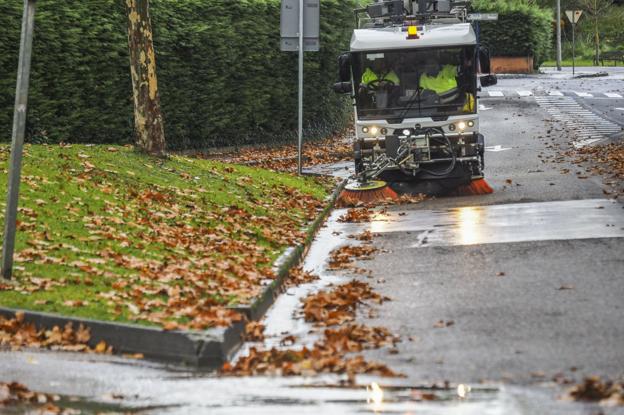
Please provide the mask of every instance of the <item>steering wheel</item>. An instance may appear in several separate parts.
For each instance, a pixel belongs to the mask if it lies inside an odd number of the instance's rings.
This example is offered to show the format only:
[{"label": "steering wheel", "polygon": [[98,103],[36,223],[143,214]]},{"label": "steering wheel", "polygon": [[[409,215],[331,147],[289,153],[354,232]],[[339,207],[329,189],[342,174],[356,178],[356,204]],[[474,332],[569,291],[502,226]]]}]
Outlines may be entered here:
[{"label": "steering wheel", "polygon": [[383,81],[384,85],[387,85],[391,87],[395,86],[395,84],[392,80],[386,79],[377,79],[372,81],[367,84],[363,84],[367,90],[373,91],[377,91],[382,85],[381,84]]}]

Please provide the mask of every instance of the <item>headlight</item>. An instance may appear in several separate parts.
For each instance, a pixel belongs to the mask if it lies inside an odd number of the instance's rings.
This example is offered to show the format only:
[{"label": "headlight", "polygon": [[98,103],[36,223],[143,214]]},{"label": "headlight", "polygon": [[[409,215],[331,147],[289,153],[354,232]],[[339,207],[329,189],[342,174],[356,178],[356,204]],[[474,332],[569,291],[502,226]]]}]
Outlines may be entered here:
[{"label": "headlight", "polygon": [[474,121],[471,120],[467,122],[468,127],[473,127],[475,125]]},{"label": "headlight", "polygon": [[369,129],[369,128],[365,126],[363,127],[362,128],[362,132],[364,133],[368,133]]},{"label": "headlight", "polygon": [[381,128],[380,133],[385,136],[387,133],[387,129],[385,128]]},{"label": "headlight", "polygon": [[457,126],[459,129],[460,130],[464,130],[466,127],[466,123],[462,121],[460,122],[459,122]]},{"label": "headlight", "polygon": [[450,124],[448,127],[450,131],[455,131],[456,127],[455,124]]},{"label": "headlight", "polygon": [[379,129],[377,127],[373,126],[370,130],[371,134],[376,135],[378,133]]},{"label": "headlight", "polygon": [[410,136],[411,134],[411,130],[409,129],[404,129],[402,132],[403,135],[406,136]]}]

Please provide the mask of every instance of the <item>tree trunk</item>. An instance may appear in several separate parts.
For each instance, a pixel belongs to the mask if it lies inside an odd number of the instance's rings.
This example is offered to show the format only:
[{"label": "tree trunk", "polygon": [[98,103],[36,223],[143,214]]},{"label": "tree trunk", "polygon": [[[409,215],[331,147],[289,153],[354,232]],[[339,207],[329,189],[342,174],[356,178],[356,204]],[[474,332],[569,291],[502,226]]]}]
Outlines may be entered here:
[{"label": "tree trunk", "polygon": [[149,13],[149,0],[126,0],[128,28],[128,38],[130,57],[130,66],[133,89],[134,113],[136,144],[139,149],[151,155],[161,156],[165,155],[165,140],[162,116],[157,81],[155,56],[151,23]]}]

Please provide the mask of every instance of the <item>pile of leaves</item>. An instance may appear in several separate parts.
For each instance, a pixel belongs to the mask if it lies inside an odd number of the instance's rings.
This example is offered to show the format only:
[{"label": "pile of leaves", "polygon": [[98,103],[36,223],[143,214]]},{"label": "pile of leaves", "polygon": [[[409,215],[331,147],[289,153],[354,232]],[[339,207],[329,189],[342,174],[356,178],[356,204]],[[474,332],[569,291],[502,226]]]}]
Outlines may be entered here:
[{"label": "pile of leaves", "polygon": [[289,271],[289,275],[284,284],[285,288],[297,286],[301,284],[310,283],[319,279],[319,276],[313,273],[302,270],[304,269],[300,266],[298,266],[293,268]]},{"label": "pile of leaves", "polygon": [[351,223],[355,223],[370,222],[375,212],[374,210],[367,208],[350,208],[342,215],[338,219],[339,222]]},{"label": "pile of leaves", "polygon": [[330,291],[323,290],[310,295],[303,300],[303,312],[305,321],[327,326],[338,325],[355,319],[356,310],[357,306],[365,301],[370,301],[380,304],[389,299],[375,292],[368,283],[353,280],[349,282],[335,287]]},{"label": "pile of leaves", "polygon": [[50,330],[38,329],[34,324],[25,322],[23,312],[16,312],[15,318],[9,319],[0,316],[0,346],[16,349],[23,347],[32,347],[45,348],[53,350],[74,351],[100,353],[112,353],[112,347],[108,346],[103,341],[99,343],[93,348],[89,347],[88,343],[91,338],[89,329],[80,324],[78,328],[74,329],[72,323],[68,323],[62,328],[55,326]]},{"label": "pile of leaves", "polygon": [[389,197],[379,200],[375,200],[372,202],[366,202],[359,200],[355,203],[352,198],[339,198],[336,203],[336,207],[341,208],[373,208],[379,206],[386,206],[410,204],[417,204],[429,198],[429,196],[422,194],[417,194],[413,195],[409,194],[402,194],[395,198]]},{"label": "pile of leaves", "polygon": [[372,259],[372,255],[378,250],[371,245],[346,245],[331,252],[329,260],[328,269],[333,270],[338,270],[353,269],[357,271],[354,261],[355,259],[364,260]]},{"label": "pile of leaves", "polygon": [[616,198],[624,194],[624,143],[612,143],[612,144],[593,146],[588,146],[568,152],[568,155],[574,157],[576,164],[590,164],[589,172],[595,175],[599,175],[604,177],[604,182],[610,189],[603,192]]},{"label": "pile of leaves", "polygon": [[[227,325],[243,317],[229,306],[251,302],[274,276],[270,266],[285,248],[305,240],[307,226],[324,207],[324,200],[330,189],[329,185],[311,177],[297,177],[255,168],[175,156],[165,160],[149,158],[124,146],[26,146],[16,248],[15,285],[0,284],[0,302],[3,306],[59,313],[97,319],[123,321],[162,326],[166,329],[200,329]],[[0,164],[7,165],[9,147],[0,146]],[[6,174],[0,174],[0,188],[6,181]]]},{"label": "pile of leaves", "polygon": [[[274,147],[243,148],[234,153],[227,153],[216,155],[204,155],[207,157],[216,158],[225,162],[249,165],[255,166],[277,171],[288,172],[295,172],[297,168],[297,146],[293,144]],[[304,166],[308,166],[322,164],[328,164],[352,159],[352,146],[342,133],[320,140],[305,142],[303,148],[302,161]]]},{"label": "pile of leaves", "polygon": [[294,375],[311,375],[322,373],[348,374],[350,379],[356,374],[371,374],[383,376],[399,376],[382,363],[369,362],[361,356],[348,357],[347,354],[369,349],[393,345],[399,340],[384,327],[373,327],[352,323],[344,324],[354,320],[357,306],[367,300],[381,303],[384,299],[372,290],[368,284],[355,281],[350,282],[336,287],[330,291],[322,291],[307,297],[304,301],[304,313],[305,319],[323,326],[339,326],[337,327],[328,327],[324,330],[322,339],[314,344],[312,348],[290,349],[285,350],[274,348],[267,350],[251,348],[249,354],[239,359],[235,365],[226,364],[222,369],[223,373],[243,376],[264,374],[289,376]]},{"label": "pile of leaves", "polygon": [[6,383],[0,381],[0,409],[13,405],[28,404],[44,405],[38,409],[40,413],[50,413],[57,414],[61,413],[61,409],[52,403],[60,400],[60,396],[30,391],[25,385],[15,382]]},{"label": "pile of leaves", "polygon": [[584,379],[582,383],[572,387],[569,391],[569,397],[576,401],[599,402],[605,405],[624,405],[624,382],[619,382],[608,380],[603,381],[600,377],[592,376]]},{"label": "pile of leaves", "polygon": [[244,334],[245,341],[254,342],[259,342],[264,341],[264,334],[265,326],[260,322],[248,322],[245,327],[245,336]]},{"label": "pile of leaves", "polygon": [[264,375],[298,376],[299,375],[310,376],[322,373],[348,374],[351,376],[355,374],[367,374],[383,376],[396,376],[398,375],[382,363],[368,362],[360,355],[346,359],[343,353],[333,348],[321,344],[317,344],[311,349],[305,347],[299,350],[282,350],[274,348],[270,350],[260,350],[254,347],[251,348],[248,355],[240,359],[234,366],[227,363],[222,368],[222,374],[243,376]]}]

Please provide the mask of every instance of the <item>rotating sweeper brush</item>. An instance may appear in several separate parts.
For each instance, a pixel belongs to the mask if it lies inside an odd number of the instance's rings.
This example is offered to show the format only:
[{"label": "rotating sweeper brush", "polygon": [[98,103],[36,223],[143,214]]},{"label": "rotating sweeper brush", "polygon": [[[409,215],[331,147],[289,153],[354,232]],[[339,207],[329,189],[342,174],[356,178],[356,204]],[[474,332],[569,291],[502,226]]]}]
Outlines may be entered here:
[{"label": "rotating sweeper brush", "polygon": [[339,196],[338,201],[338,206],[353,206],[374,204],[388,200],[396,200],[400,197],[394,190],[390,188],[386,182],[379,180],[372,180],[363,182],[351,179]]}]

